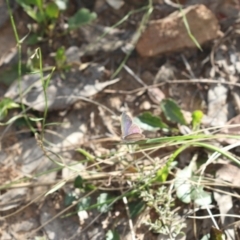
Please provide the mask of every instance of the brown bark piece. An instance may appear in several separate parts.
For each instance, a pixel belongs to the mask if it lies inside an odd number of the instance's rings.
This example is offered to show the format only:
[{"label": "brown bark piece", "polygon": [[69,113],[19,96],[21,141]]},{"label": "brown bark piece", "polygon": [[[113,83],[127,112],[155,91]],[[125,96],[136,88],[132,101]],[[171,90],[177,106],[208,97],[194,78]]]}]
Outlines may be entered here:
[{"label": "brown bark piece", "polygon": [[148,57],[166,53],[170,52],[174,52],[186,47],[191,48],[196,46],[188,34],[185,26],[183,20],[182,14],[185,15],[192,34],[196,39],[200,45],[206,42],[214,39],[218,37],[219,26],[218,21],[215,16],[208,8],[203,5],[196,5],[186,8],[182,13],[179,11],[173,13],[167,17],[159,20],[151,21],[142,35],[136,47],[137,51],[141,56]]}]

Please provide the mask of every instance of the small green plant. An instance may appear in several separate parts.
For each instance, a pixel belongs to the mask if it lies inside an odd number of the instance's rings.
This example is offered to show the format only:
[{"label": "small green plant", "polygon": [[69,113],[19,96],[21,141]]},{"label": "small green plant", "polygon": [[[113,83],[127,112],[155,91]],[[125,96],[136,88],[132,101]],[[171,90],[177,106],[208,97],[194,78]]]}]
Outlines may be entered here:
[{"label": "small green plant", "polygon": [[187,124],[185,119],[181,111],[181,108],[176,104],[174,100],[170,99],[164,99],[161,103],[161,108],[164,113],[164,114],[168,121],[170,121],[174,123],[178,123],[184,125],[186,125]]},{"label": "small green plant", "polygon": [[192,125],[193,131],[195,131],[199,130],[200,126],[203,116],[203,112],[199,110],[197,110],[193,112],[192,115]]},{"label": "small green plant", "polygon": [[[175,101],[169,98],[170,99],[166,99],[161,102],[160,106],[165,117],[168,121],[174,124],[176,124],[187,125],[186,121],[182,113],[180,108]],[[145,112],[142,114],[136,119],[137,121],[143,129],[150,131],[155,131],[159,129],[164,129],[169,131],[171,130],[167,123],[166,123],[162,120],[160,116],[156,116],[152,115],[153,114],[149,112]]]},{"label": "small green plant", "polygon": [[56,52],[55,59],[56,66],[57,70],[66,70],[70,69],[70,67],[67,63],[66,60],[67,60],[65,52],[65,47],[63,46],[59,48],[58,48]]},{"label": "small green plant", "polygon": [[169,195],[169,190],[166,186],[162,186],[157,189],[149,189],[141,192],[141,196],[146,203],[148,207],[149,207],[155,211],[158,217],[154,219],[149,219],[145,224],[149,226],[151,230],[152,230],[157,233],[159,233],[170,236],[174,239],[181,234],[183,234],[182,230],[185,226],[185,223],[180,221],[179,217],[178,219],[173,209],[175,200],[171,193]]},{"label": "small green plant", "polygon": [[3,120],[7,115],[9,110],[15,108],[20,108],[20,105],[14,102],[13,100],[8,98],[5,98],[1,100],[0,103],[0,120]]},{"label": "small green plant", "polygon": [[55,20],[59,17],[60,11],[59,7],[57,4],[58,1],[48,2],[41,0],[17,0],[17,1],[21,7],[22,6],[26,13],[33,19],[37,22],[37,23],[47,25],[50,21],[50,23],[54,23]]},{"label": "small green plant", "polygon": [[[58,19],[62,12],[66,10],[68,6],[68,1],[64,0],[56,0],[49,2],[45,0],[17,0],[18,3],[31,18],[38,23],[38,28],[41,28],[36,32],[31,34],[28,39],[28,44],[34,44],[43,38],[45,34],[51,37],[55,29]],[[63,33],[67,33],[69,31],[87,24],[96,19],[97,15],[95,13],[91,13],[88,9],[83,8],[78,10],[75,14],[68,19],[68,25],[66,29],[64,29]],[[35,28],[31,27],[31,31]]]},{"label": "small green plant", "polygon": [[81,9],[77,11],[79,12],[77,12],[70,18],[68,20],[69,29],[72,30],[76,28],[78,28],[82,26],[91,22],[97,18],[97,17],[96,13],[91,13],[88,9],[84,8]]}]

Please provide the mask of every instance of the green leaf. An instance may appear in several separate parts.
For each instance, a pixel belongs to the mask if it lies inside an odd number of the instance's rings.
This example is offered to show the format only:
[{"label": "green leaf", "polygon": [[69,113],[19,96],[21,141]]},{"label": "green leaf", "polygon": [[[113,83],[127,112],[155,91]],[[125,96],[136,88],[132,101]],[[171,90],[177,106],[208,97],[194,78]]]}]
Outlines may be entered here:
[{"label": "green leaf", "polygon": [[108,230],[108,232],[106,234],[106,240],[120,240],[120,237],[117,231],[115,230]]},{"label": "green leaf", "polygon": [[68,22],[69,26],[69,29],[74,29],[89,23],[97,18],[97,17],[96,13],[91,13],[88,9],[84,8],[81,8],[75,15],[70,18],[69,18]]},{"label": "green leaf", "polygon": [[83,185],[84,181],[81,176],[77,176],[74,181],[74,187],[77,188],[83,188]]},{"label": "green leaf", "polygon": [[96,158],[84,149],[83,148],[79,148],[77,149],[76,150],[76,151],[83,155],[85,158],[86,156],[86,159],[90,161],[94,161],[95,159]]},{"label": "green leaf", "polygon": [[43,7],[43,0],[35,0],[35,1],[37,5],[40,9]]},{"label": "green leaf", "polygon": [[162,167],[162,168],[157,171],[156,178],[155,177],[156,181],[157,181],[162,183],[166,181],[169,174],[169,167],[166,163],[166,165]]},{"label": "green leaf", "polygon": [[193,189],[191,193],[191,199],[194,200],[195,204],[199,205],[200,206],[204,206],[208,205],[212,203],[212,198],[210,193],[205,191],[204,191],[202,186],[197,187],[193,188]]},{"label": "green leaf", "polygon": [[101,213],[105,213],[109,211],[110,209],[109,203],[107,203],[111,198],[109,194],[107,193],[101,193],[97,199],[98,206],[97,208],[100,212]]},{"label": "green leaf", "polygon": [[203,116],[203,112],[199,110],[197,110],[193,112],[192,115],[192,127],[194,131],[198,130],[200,126]]},{"label": "green leaf", "polygon": [[160,105],[163,112],[168,121],[170,121],[174,123],[178,123],[183,125],[187,125],[186,120],[185,120],[180,108],[172,99],[164,99],[161,103]]},{"label": "green leaf", "polygon": [[44,119],[42,118],[35,118],[29,117],[29,120],[35,122],[42,121]]},{"label": "green leaf", "polygon": [[[162,122],[161,118],[153,115],[152,114],[151,112],[144,112],[142,115],[138,116],[138,118],[140,121],[140,127],[141,127],[146,130],[155,130],[160,128],[161,129],[165,128],[165,129],[169,127],[164,123]],[[144,125],[147,125],[147,127],[145,126],[144,128]],[[144,124],[141,124],[142,123]]]},{"label": "green leaf", "polygon": [[71,192],[69,193],[67,193],[64,199],[64,202],[65,206],[68,206],[72,204],[74,200],[75,202],[76,198],[75,193]]},{"label": "green leaf", "polygon": [[21,107],[20,106],[20,105],[14,102],[12,99],[8,98],[5,98],[1,100],[0,103],[0,120],[4,119],[7,115],[8,114],[8,110],[15,108]]},{"label": "green leaf", "polygon": [[186,203],[190,203],[192,200],[196,204],[200,206],[205,206],[211,204],[212,201],[211,194],[205,191],[204,191],[202,186],[197,186],[191,183],[194,182],[196,177],[192,176],[193,174],[193,167],[194,163],[193,162],[188,166],[186,167],[182,170],[177,173],[176,176],[174,184],[176,190],[176,194],[179,199],[183,202]]},{"label": "green leaf", "polygon": [[38,11],[36,13],[36,19],[35,20],[39,23],[41,23],[45,21],[46,19],[46,12],[42,12]]},{"label": "green leaf", "polygon": [[58,18],[59,14],[59,9],[57,5],[55,4],[57,3],[51,2],[47,4],[45,11],[46,11],[46,15],[51,19]]},{"label": "green leaf", "polygon": [[33,19],[38,22],[39,22],[39,17],[37,16],[37,12],[34,11],[34,9],[28,6],[24,7],[25,12]]},{"label": "green leaf", "polygon": [[18,4],[22,5],[20,6],[25,5],[34,5],[35,6],[36,5],[37,7],[37,1],[35,0],[17,0]]},{"label": "green leaf", "polygon": [[94,185],[90,183],[85,183],[84,189],[87,191],[91,191],[96,189],[98,188]]},{"label": "green leaf", "polygon": [[177,196],[182,202],[186,203],[190,203],[191,201],[191,195],[192,187],[190,181],[190,179],[192,175],[192,171],[190,167],[187,167],[177,173],[176,176],[174,184],[176,190],[176,194]]},{"label": "green leaf", "polygon": [[36,0],[17,0],[18,4],[22,7],[27,14],[36,21],[37,21],[36,11],[34,10],[33,6],[36,6],[37,5]]},{"label": "green leaf", "polygon": [[[23,8],[28,15],[32,18],[39,23],[43,21],[45,18],[45,14],[43,10],[43,0],[17,0],[17,1]],[[35,6],[39,7],[36,10]]]},{"label": "green leaf", "polygon": [[91,204],[91,196],[87,196],[89,197],[85,197],[81,198],[81,199],[77,205],[77,211],[79,212],[85,210],[89,208]]}]

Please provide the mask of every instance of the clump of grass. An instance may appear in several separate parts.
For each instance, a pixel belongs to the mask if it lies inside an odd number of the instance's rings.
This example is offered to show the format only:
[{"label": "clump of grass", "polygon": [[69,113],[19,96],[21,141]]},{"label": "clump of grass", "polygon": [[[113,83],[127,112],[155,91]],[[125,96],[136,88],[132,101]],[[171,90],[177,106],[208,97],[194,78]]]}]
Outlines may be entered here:
[{"label": "clump of grass", "polygon": [[155,219],[149,219],[145,223],[149,228],[151,230],[156,233],[160,233],[164,235],[169,236],[173,239],[181,234],[185,234],[181,231],[186,227],[186,223],[180,219],[179,215],[174,211],[175,203],[175,197],[171,191],[172,187],[168,188],[167,186],[161,186],[156,189],[152,189],[146,190],[141,192],[141,196],[146,204],[151,210],[155,212]]}]

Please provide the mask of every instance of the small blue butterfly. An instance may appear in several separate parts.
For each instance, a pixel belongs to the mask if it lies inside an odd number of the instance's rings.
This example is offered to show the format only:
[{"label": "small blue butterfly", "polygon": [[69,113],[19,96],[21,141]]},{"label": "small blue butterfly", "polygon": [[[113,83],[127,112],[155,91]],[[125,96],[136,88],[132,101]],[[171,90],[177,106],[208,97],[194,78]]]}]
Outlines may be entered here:
[{"label": "small blue butterfly", "polygon": [[145,139],[145,137],[142,133],[142,131],[138,125],[134,123],[133,122],[131,118],[124,112],[123,112],[121,116],[121,121],[122,139],[125,141],[138,141],[144,139]]}]

